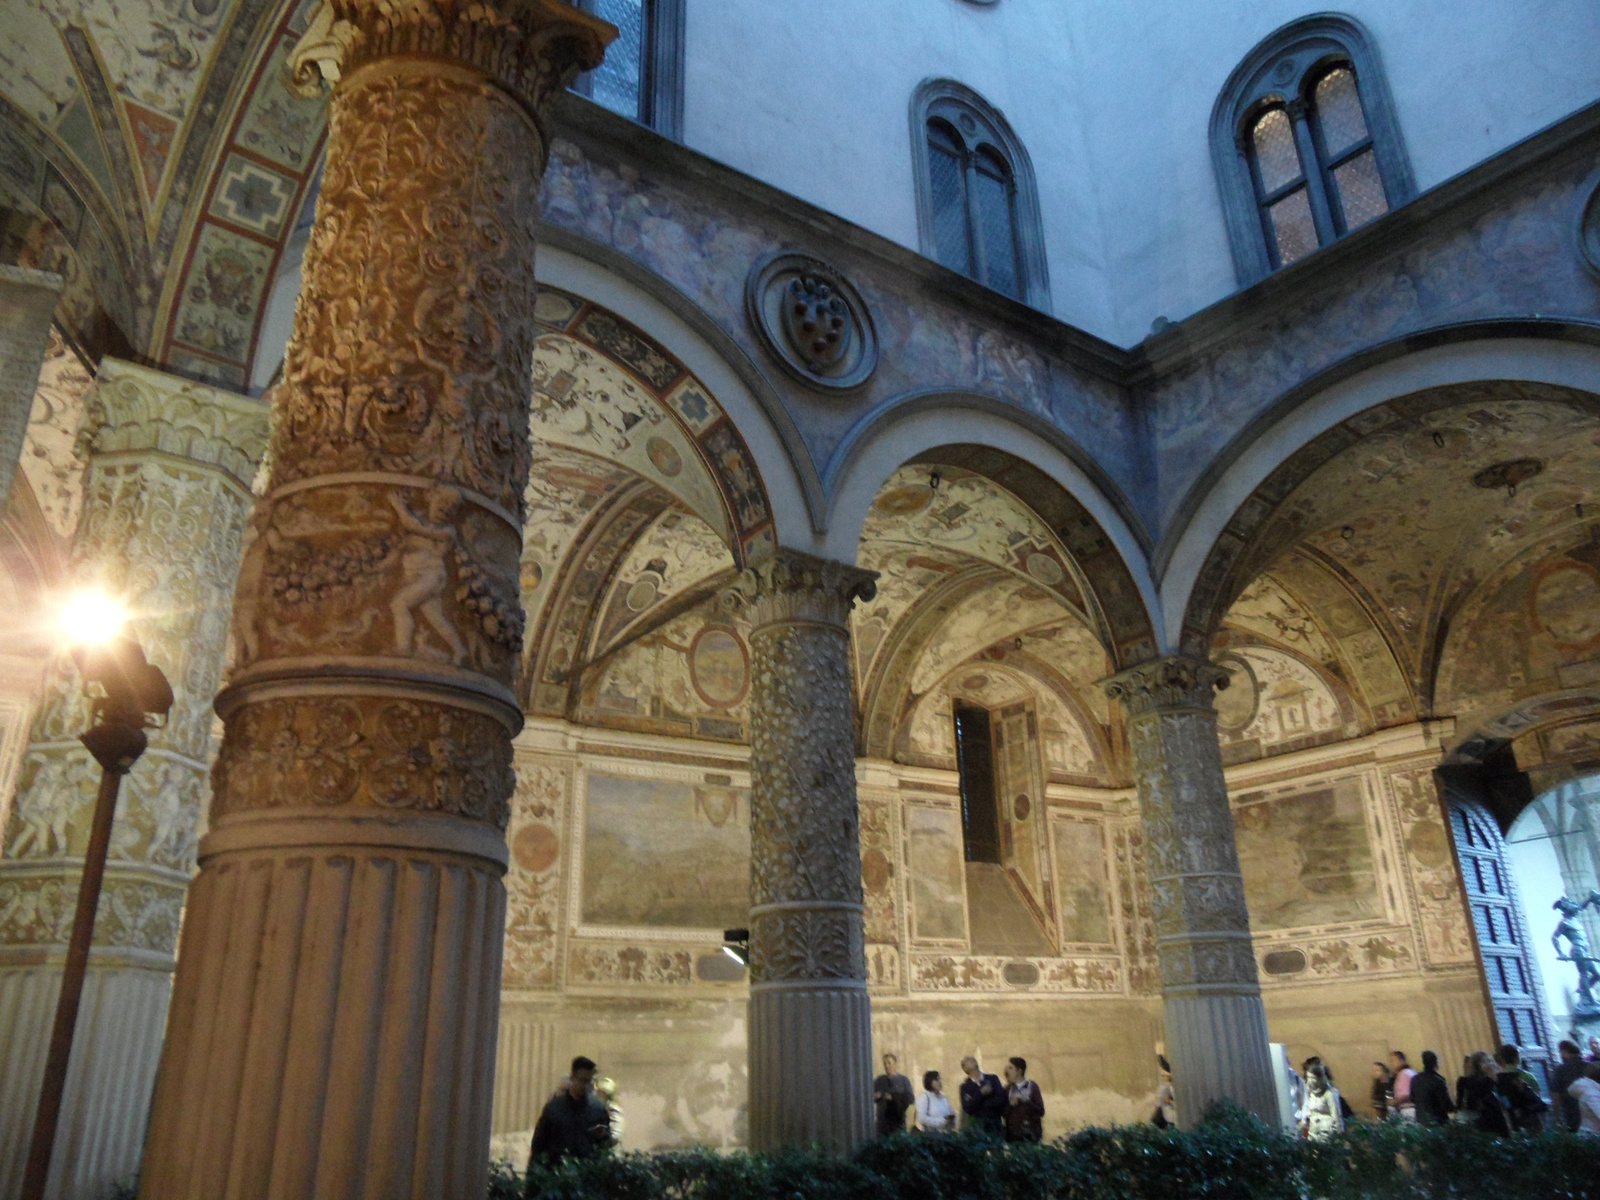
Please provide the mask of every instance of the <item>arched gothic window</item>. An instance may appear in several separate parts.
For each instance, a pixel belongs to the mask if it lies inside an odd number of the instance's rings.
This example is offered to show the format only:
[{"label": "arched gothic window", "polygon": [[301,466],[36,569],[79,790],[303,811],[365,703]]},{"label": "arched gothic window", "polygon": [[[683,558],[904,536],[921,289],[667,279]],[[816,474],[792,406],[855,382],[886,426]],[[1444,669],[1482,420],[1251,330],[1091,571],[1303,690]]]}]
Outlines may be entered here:
[{"label": "arched gothic window", "polygon": [[1001,293],[1043,310],[1048,309],[1048,286],[1036,190],[1028,155],[1000,113],[967,87],[944,79],[921,84],[913,99],[911,114],[921,252]]},{"label": "arched gothic window", "polygon": [[598,69],[581,76],[573,88],[603,106],[641,123],[674,140],[681,137],[683,100],[682,91],[684,48],[684,0],[576,0],[580,8],[617,26],[619,33]]},{"label": "arched gothic window", "polygon": [[1287,25],[1260,44],[1232,74],[1212,114],[1212,149],[1240,283],[1247,284],[1300,259],[1413,198],[1415,187],[1377,55],[1362,27],[1347,17],[1325,14]]}]

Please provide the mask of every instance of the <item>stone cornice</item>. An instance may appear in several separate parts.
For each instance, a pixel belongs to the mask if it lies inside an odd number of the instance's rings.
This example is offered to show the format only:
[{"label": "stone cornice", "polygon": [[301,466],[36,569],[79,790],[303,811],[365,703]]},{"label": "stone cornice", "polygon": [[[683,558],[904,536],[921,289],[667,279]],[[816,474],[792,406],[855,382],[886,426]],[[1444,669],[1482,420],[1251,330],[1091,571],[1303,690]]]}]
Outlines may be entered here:
[{"label": "stone cornice", "polygon": [[220,470],[248,491],[268,442],[268,403],[108,357],[102,360],[96,381],[91,418],[95,423],[92,456],[137,455],[154,452]]},{"label": "stone cornice", "polygon": [[730,205],[768,210],[813,231],[818,239],[809,249],[847,261],[846,248],[875,259],[893,272],[917,280],[921,287],[1096,375],[1124,386],[1143,384],[1187,370],[1208,351],[1242,331],[1255,328],[1272,312],[1359,274],[1406,242],[1492,199],[1491,193],[1527,170],[1557,161],[1600,140],[1600,102],[1588,105],[1430,189],[1376,221],[1251,286],[1233,292],[1127,349],[1006,297],[895,242],[715,160],[574,94],[562,93],[551,100],[552,123],[558,137],[612,149],[645,171],[660,169],[662,177],[717,191]]},{"label": "stone cornice", "polygon": [[1209,662],[1187,657],[1169,657],[1149,661],[1128,669],[1103,682],[1102,686],[1109,697],[1120,702],[1129,717],[1136,717],[1159,709],[1182,708],[1212,709],[1215,691],[1226,687],[1230,676],[1228,671]]}]

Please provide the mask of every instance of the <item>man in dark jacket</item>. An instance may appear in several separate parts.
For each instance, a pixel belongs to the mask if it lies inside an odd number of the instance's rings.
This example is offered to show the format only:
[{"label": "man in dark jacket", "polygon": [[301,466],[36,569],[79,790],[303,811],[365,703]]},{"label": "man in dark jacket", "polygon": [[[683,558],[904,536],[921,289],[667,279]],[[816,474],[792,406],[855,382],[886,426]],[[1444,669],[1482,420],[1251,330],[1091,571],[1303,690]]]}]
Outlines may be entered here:
[{"label": "man in dark jacket", "polygon": [[875,1080],[874,1091],[876,1132],[879,1137],[906,1130],[906,1112],[916,1103],[910,1080],[898,1071],[898,1062],[895,1054],[887,1053],[883,1057],[884,1073]]},{"label": "man in dark jacket", "polygon": [[1036,1083],[1026,1078],[1027,1061],[1020,1057],[1011,1057],[1006,1068],[1008,1106],[1005,1119],[1007,1142],[1029,1141],[1037,1142],[1042,1140],[1042,1120],[1045,1110],[1041,1092]]},{"label": "man in dark jacket", "polygon": [[530,1162],[552,1167],[569,1157],[590,1157],[611,1145],[610,1118],[607,1109],[590,1089],[597,1065],[587,1057],[579,1056],[572,1061],[571,1073],[566,1086],[547,1102],[537,1122],[532,1139]]},{"label": "man in dark jacket", "polygon": [[961,1067],[966,1077],[961,1084],[959,1090],[964,1126],[975,1126],[987,1134],[997,1137],[1004,1136],[1004,1117],[1008,1104],[1005,1087],[997,1076],[981,1072],[977,1058],[968,1056],[961,1060]]},{"label": "man in dark jacket", "polygon": [[1561,1061],[1550,1074],[1549,1085],[1552,1099],[1556,1101],[1561,1120],[1565,1128],[1572,1132],[1578,1132],[1580,1125],[1580,1111],[1577,1099],[1569,1094],[1566,1090],[1571,1083],[1585,1074],[1586,1064],[1578,1045],[1570,1040],[1564,1040],[1559,1043]]},{"label": "man in dark jacket", "polygon": [[1432,1050],[1425,1050],[1422,1055],[1423,1070],[1412,1078],[1410,1094],[1415,1107],[1416,1119],[1419,1123],[1439,1125],[1448,1124],[1454,1108],[1448,1084],[1437,1069],[1437,1056]]}]

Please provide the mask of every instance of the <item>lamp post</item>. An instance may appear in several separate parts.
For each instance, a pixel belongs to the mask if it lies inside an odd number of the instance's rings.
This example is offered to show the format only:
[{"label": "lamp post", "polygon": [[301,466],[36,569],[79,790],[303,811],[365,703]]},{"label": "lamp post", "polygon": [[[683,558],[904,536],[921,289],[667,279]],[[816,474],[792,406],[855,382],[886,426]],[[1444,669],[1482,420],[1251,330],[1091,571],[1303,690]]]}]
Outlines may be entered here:
[{"label": "lamp post", "polygon": [[145,729],[164,719],[174,699],[170,685],[160,670],[146,661],[140,644],[125,630],[126,616],[114,602],[99,596],[80,596],[65,607],[60,625],[71,644],[71,653],[91,697],[92,725],[80,738],[102,770],[44,1074],[21,1196],[22,1200],[43,1200],[47,1183],[121,779],[147,748]]}]

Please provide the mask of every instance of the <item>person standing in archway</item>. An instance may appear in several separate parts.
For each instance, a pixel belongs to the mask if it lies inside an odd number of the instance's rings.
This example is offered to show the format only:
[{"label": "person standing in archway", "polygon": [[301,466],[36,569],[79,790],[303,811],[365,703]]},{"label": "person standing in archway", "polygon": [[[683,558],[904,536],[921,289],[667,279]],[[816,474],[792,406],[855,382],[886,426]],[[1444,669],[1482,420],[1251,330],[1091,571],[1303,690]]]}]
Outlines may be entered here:
[{"label": "person standing in archway", "polygon": [[891,1052],[883,1056],[884,1073],[874,1081],[876,1133],[881,1137],[906,1130],[906,1113],[916,1103],[910,1080],[898,1071],[898,1058]]},{"label": "person standing in archway", "polygon": [[1045,1110],[1042,1094],[1037,1084],[1026,1077],[1027,1061],[1020,1056],[1009,1059],[1006,1069],[1008,1107],[1005,1120],[1007,1142],[1031,1141],[1036,1142],[1042,1141],[1042,1120]]},{"label": "person standing in archway", "polygon": [[1007,1102],[1004,1085],[996,1075],[982,1072],[977,1059],[971,1055],[961,1059],[961,1067],[966,1077],[960,1085],[959,1093],[965,1124],[971,1124],[990,1136],[1001,1137],[1004,1132],[1004,1118]]},{"label": "person standing in archway", "polygon": [[[597,1066],[591,1059],[581,1055],[573,1059],[566,1086],[546,1103],[533,1133],[530,1155],[530,1168],[535,1164],[553,1168],[568,1158],[587,1158],[610,1146],[612,1141],[610,1116],[605,1105],[591,1090]],[[529,1184],[531,1194],[533,1176],[530,1169]]]}]

